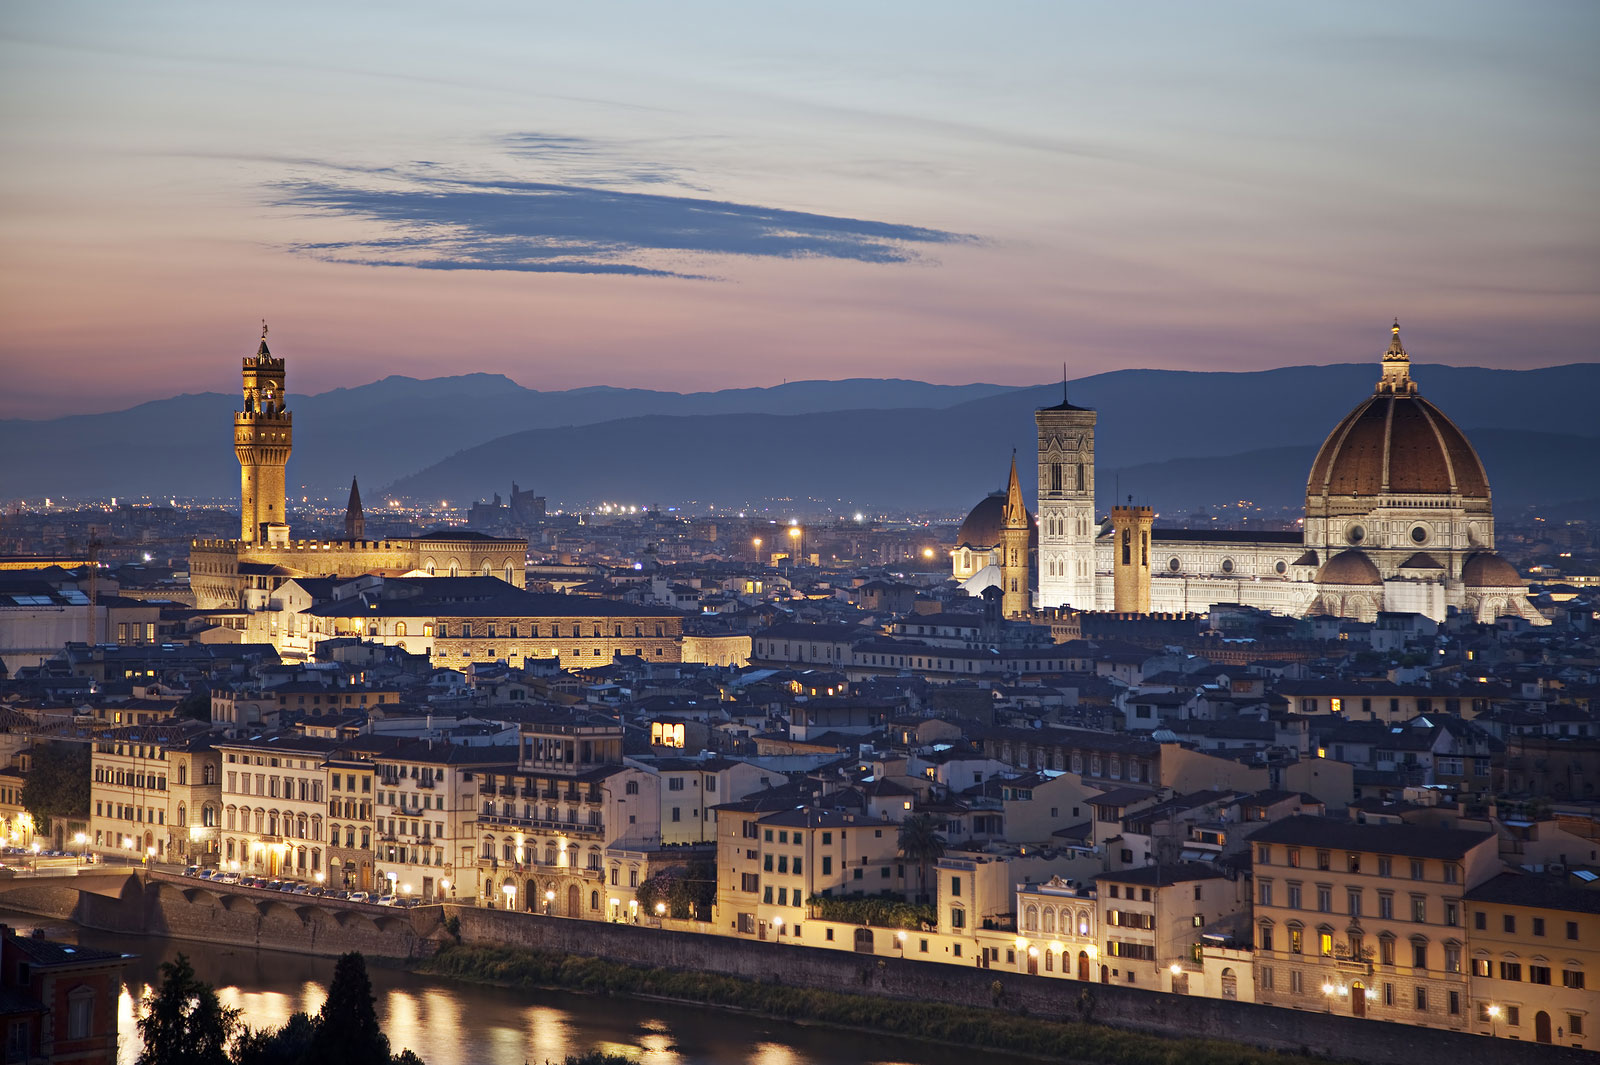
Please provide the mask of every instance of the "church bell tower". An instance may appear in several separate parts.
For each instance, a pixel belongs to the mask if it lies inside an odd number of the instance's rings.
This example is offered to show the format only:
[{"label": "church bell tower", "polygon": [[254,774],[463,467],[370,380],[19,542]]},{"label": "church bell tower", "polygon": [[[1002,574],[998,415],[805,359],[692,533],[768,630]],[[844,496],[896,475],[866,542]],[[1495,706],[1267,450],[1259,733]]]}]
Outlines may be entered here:
[{"label": "church bell tower", "polygon": [[1028,612],[1031,606],[1031,592],[1029,576],[1030,548],[1030,519],[1021,490],[1016,469],[1016,459],[1013,453],[1001,533],[1002,613],[1004,617],[1016,617]]},{"label": "church bell tower", "polygon": [[243,409],[234,415],[235,452],[241,467],[241,542],[260,543],[287,538],[286,491],[286,466],[292,447],[292,414],[286,409],[285,360],[271,356],[267,343],[267,326],[263,323],[261,340],[256,354],[243,360]]},{"label": "church bell tower", "polygon": [[1067,606],[1080,610],[1096,610],[1095,579],[1096,575],[1095,542],[1099,530],[1095,509],[1095,434],[1097,415],[1092,409],[1072,405],[1063,394],[1062,404],[1035,411],[1038,440],[1039,607],[1047,608]]}]

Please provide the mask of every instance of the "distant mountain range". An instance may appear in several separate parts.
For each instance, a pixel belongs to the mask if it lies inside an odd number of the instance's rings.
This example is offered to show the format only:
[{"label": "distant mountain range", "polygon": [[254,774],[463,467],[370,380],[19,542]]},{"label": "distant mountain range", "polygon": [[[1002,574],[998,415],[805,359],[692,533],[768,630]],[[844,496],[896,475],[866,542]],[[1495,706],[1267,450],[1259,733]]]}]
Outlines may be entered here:
[{"label": "distant mountain range", "polygon": [[[1061,387],[941,386],[912,381],[866,379],[684,394],[601,387],[558,392],[524,389],[503,376],[477,374],[423,381],[400,377],[312,396],[291,396],[296,438],[289,473],[294,494],[337,495],[359,474],[371,499],[399,495],[469,501],[507,490],[513,480],[548,497],[553,507],[613,498],[633,502],[738,504],[764,498],[835,500],[870,508],[961,508],[1002,485],[1013,447],[1026,490],[1032,493],[1035,408],[1060,402]],[[1099,502],[1130,494],[1168,511],[1247,498],[1266,506],[1295,505],[1316,446],[1336,422],[1373,388],[1376,365],[1350,364],[1242,373],[1118,370],[1071,382],[1071,401],[1098,410]],[[234,395],[177,396],[119,412],[42,421],[0,420],[0,497],[50,495],[229,495],[237,492],[237,466],[228,443]],[[1469,434],[1485,460],[1498,505],[1556,503],[1597,496],[1600,437],[1591,409],[1600,389],[1600,363],[1517,371],[1420,365],[1413,369],[1424,393]]]}]

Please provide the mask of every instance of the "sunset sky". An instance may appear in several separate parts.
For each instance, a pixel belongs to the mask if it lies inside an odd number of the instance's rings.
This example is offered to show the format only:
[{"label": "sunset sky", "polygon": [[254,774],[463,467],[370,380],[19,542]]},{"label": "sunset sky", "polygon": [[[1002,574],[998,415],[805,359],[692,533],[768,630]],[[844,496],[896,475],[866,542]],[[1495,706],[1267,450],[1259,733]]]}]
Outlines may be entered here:
[{"label": "sunset sky", "polygon": [[296,393],[360,384],[391,374],[504,373],[527,387],[634,386],[684,391],[856,376],[1029,384],[1131,366],[1236,369],[1377,359],[1396,314],[1417,361],[1516,367],[1594,360],[1600,328],[1600,122],[1600,8],[1592,3],[753,4],[11,3],[0,6],[0,418],[109,410],[185,391],[232,391],[265,317]]}]

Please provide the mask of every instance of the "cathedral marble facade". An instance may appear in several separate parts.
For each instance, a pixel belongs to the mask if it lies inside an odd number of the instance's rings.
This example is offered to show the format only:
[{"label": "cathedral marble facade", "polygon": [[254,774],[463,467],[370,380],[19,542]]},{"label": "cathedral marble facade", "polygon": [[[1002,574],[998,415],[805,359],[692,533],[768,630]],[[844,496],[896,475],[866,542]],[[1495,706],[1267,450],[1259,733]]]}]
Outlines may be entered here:
[{"label": "cathedral marble facade", "polygon": [[[1381,611],[1412,612],[1443,620],[1451,609],[1483,623],[1508,615],[1543,624],[1527,597],[1527,584],[1494,549],[1494,522],[1487,474],[1465,434],[1419,392],[1396,324],[1373,392],[1334,427],[1319,450],[1308,476],[1305,518],[1300,531],[1240,533],[1153,528],[1149,535],[1149,611],[1204,612],[1217,603],[1237,603],[1292,616],[1328,615],[1370,621]],[[1038,607],[1113,610],[1118,601],[1114,571],[1120,547],[1111,521],[1093,521],[1094,475],[1094,412],[1065,403],[1036,412],[1039,442]],[[985,583],[974,570],[961,573],[959,543],[953,574],[976,594]]]}]

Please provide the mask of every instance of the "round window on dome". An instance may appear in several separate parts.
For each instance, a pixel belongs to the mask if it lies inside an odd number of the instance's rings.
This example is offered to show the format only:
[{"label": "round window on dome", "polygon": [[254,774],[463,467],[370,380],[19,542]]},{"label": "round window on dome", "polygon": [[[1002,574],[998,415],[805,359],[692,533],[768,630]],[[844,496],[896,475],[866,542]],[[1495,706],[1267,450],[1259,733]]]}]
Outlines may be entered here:
[{"label": "round window on dome", "polygon": [[1428,538],[1428,530],[1426,526],[1419,525],[1411,529],[1410,535],[1413,541],[1419,545],[1425,543]]},{"label": "round window on dome", "polygon": [[1222,572],[1231,574],[1234,570],[1234,564],[1233,559],[1229,558],[1223,560],[1221,566]]},{"label": "round window on dome", "polygon": [[1360,544],[1365,538],[1366,532],[1363,526],[1359,524],[1354,524],[1348,527],[1346,534],[1348,542],[1352,544]]},{"label": "round window on dome", "polygon": [[1279,559],[1275,564],[1274,569],[1277,574],[1282,575],[1286,573],[1287,567],[1287,563],[1283,560]]},{"label": "round window on dome", "polygon": [[1181,562],[1179,558],[1174,557],[1169,560],[1168,565],[1169,570],[1175,573],[1180,571],[1181,567]]}]

